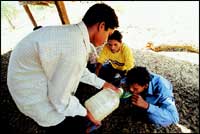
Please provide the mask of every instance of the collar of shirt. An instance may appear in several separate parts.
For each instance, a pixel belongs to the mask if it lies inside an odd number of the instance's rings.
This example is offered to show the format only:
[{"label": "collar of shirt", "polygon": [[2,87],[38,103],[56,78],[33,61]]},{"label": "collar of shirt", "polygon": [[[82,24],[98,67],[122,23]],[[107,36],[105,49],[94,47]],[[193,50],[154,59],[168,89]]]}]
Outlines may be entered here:
[{"label": "collar of shirt", "polygon": [[150,80],[147,92],[147,94],[153,95],[153,89],[154,89],[153,85],[154,81],[153,82],[154,75],[152,74],[150,74]]},{"label": "collar of shirt", "polygon": [[91,53],[95,53],[93,54],[98,55],[97,52],[97,51],[93,44],[91,43],[90,42],[91,52]]},{"label": "collar of shirt", "polygon": [[85,43],[90,44],[89,35],[87,28],[83,21],[81,21],[81,22],[77,24],[79,28],[80,29],[82,34],[84,38]]},{"label": "collar of shirt", "polygon": [[95,53],[97,56],[97,52],[96,49],[92,43],[90,42],[88,30],[86,26],[82,20],[81,22],[77,24],[84,38],[84,41],[87,49],[89,49],[88,52],[91,53]]},{"label": "collar of shirt", "polygon": [[[152,95],[155,94],[155,90],[158,90],[160,92],[162,92],[166,90],[162,90],[160,91],[161,87],[165,88],[168,87],[170,88],[170,83],[165,79],[161,76],[157,74],[151,72],[150,75],[150,80],[148,89],[147,94],[148,94]],[[159,86],[160,88],[158,88]]]}]

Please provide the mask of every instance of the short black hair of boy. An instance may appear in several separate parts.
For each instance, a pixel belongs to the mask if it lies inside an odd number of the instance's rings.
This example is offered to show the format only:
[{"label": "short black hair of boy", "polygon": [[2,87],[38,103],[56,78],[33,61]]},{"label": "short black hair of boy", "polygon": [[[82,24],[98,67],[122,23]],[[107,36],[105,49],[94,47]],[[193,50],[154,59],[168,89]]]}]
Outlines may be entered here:
[{"label": "short black hair of boy", "polygon": [[123,37],[121,33],[117,30],[115,30],[108,38],[108,40],[114,40],[112,39],[119,41],[117,42],[122,42],[122,37]]},{"label": "short black hair of boy", "polygon": [[117,14],[116,16],[114,9],[107,5],[103,3],[98,3],[90,7],[84,16],[82,20],[86,25],[88,27],[93,25],[99,22],[105,22],[105,30],[108,30],[108,28],[114,29],[120,26],[119,25]]},{"label": "short black hair of boy", "polygon": [[128,71],[127,76],[127,82],[128,86],[129,86],[136,83],[140,85],[140,86],[144,86],[144,85],[149,83],[151,78],[150,79],[150,74],[146,68],[147,67],[136,66],[135,67]]}]

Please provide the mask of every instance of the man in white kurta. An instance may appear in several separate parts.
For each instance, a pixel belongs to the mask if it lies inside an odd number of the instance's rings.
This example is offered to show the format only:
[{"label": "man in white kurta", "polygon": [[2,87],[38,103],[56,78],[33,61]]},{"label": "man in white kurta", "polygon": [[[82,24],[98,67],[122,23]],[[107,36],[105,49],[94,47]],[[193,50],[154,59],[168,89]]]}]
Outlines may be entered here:
[{"label": "man in white kurta", "polygon": [[65,118],[65,116],[76,116],[74,115],[86,116],[87,113],[85,108],[80,104],[78,99],[74,95],[76,91],[79,81],[92,85],[99,89],[102,87],[105,81],[99,78],[94,74],[89,72],[86,66],[89,55],[95,49],[90,42],[87,28],[82,21],[78,24],[52,27],[48,26],[34,31],[21,41],[12,52],[9,63],[7,81],[10,92],[20,111],[34,119],[40,126],[52,126],[62,122]]},{"label": "man in white kurta", "polygon": [[32,32],[19,42],[11,54],[8,67],[7,84],[12,97],[20,111],[31,118],[41,126],[50,128],[49,129],[50,134],[52,130],[56,133],[64,128],[66,133],[70,128],[70,124],[67,128],[64,122],[66,122],[65,117],[73,117],[77,115],[81,116],[85,116],[96,125],[100,124],[100,122],[96,121],[89,111],[85,107],[81,105],[78,99],[74,95],[80,81],[92,85],[99,89],[102,88],[105,90],[108,88],[119,91],[115,86],[99,78],[94,74],[89,72],[86,66],[91,53],[95,52],[95,47],[101,46],[119,25],[117,17],[114,10],[109,6],[103,3],[97,3],[90,7],[80,23],[76,24],[57,26],[47,26]]}]

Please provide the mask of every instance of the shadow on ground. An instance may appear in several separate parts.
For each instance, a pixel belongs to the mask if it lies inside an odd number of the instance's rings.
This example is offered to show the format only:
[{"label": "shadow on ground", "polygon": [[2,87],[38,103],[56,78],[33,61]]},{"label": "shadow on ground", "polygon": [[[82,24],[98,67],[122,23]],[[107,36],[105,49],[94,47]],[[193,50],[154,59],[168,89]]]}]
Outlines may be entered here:
[{"label": "shadow on ground", "polygon": [[[17,108],[9,93],[8,88],[6,83],[7,69],[9,59],[11,51],[1,56],[2,61],[1,66],[1,78],[0,101],[0,116],[1,114],[0,121],[0,125],[5,131],[3,132],[14,134],[45,134],[45,130],[41,129],[34,121],[20,112]],[[143,133],[181,133],[181,130],[177,126],[173,125],[166,128],[157,128],[153,125],[146,122],[141,118],[139,118],[138,114],[134,107],[127,102],[120,103],[120,107],[102,121],[102,126],[93,133],[98,134],[111,134],[109,133],[118,134],[122,134]],[[188,89],[186,89],[180,85],[175,85],[175,89],[179,89],[174,92],[178,105],[177,108],[179,112],[180,116],[180,123],[184,125],[193,131],[193,132],[198,133],[199,131],[199,111],[198,113],[199,104],[198,93],[188,92]],[[98,90],[95,88],[85,84],[81,83],[80,82],[76,95],[80,100],[81,104],[82,103],[91,96],[95,94]]]}]

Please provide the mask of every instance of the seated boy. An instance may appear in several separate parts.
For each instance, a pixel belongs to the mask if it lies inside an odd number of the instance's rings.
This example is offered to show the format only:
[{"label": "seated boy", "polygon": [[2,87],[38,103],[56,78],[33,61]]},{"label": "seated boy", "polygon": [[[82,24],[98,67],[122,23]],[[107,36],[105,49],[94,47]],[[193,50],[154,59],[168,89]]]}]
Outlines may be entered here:
[{"label": "seated boy", "polygon": [[134,67],[134,68],[130,70],[127,74],[126,80],[128,87],[132,93],[131,102],[134,105],[138,107],[142,110],[147,117],[151,123],[156,124],[156,125],[165,127],[174,124],[178,123],[179,119],[179,115],[177,111],[177,109],[175,105],[175,102],[172,90],[173,90],[172,84],[166,79],[159,75],[157,74],[147,72],[149,71],[144,67]]},{"label": "seated boy", "polygon": [[108,38],[108,43],[104,45],[104,46],[98,58],[97,59],[97,64],[95,73],[101,78],[109,82],[115,84],[113,85],[118,86],[119,83],[114,83],[115,78],[117,77],[119,78],[124,77],[124,76],[128,70],[130,70],[134,65],[134,61],[132,51],[129,47],[122,42],[122,34],[117,30],[115,30],[112,35],[111,34]]}]

